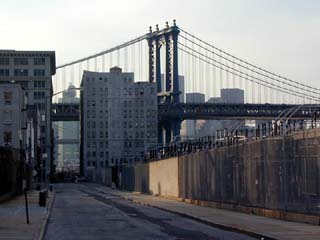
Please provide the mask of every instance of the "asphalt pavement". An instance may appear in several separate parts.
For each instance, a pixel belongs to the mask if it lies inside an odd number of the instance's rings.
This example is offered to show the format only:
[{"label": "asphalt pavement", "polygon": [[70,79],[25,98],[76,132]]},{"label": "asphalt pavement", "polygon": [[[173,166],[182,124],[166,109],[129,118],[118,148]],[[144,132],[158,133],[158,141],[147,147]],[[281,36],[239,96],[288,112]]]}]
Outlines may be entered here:
[{"label": "asphalt pavement", "polygon": [[100,191],[96,188],[90,185],[74,184],[59,184],[55,186],[56,192],[56,196],[52,210],[48,222],[44,239],[48,240],[65,239],[184,239],[186,240],[190,239],[231,240],[250,240],[254,238],[243,234],[225,231],[179,215],[148,206],[137,204],[105,191]]}]

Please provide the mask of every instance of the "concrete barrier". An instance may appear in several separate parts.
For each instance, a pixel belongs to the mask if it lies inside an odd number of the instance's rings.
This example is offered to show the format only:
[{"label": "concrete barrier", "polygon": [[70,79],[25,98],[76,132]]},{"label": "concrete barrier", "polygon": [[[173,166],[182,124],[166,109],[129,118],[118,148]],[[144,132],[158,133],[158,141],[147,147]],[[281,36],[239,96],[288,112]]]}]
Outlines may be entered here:
[{"label": "concrete barrier", "polygon": [[158,161],[149,163],[150,168],[149,177],[149,183],[150,181],[149,189],[150,193],[157,195],[165,196],[178,197],[179,193],[178,188],[178,158],[176,157],[177,158],[172,158],[161,161]]},{"label": "concrete barrier", "polygon": [[231,146],[197,152],[184,156],[137,165],[125,168],[123,174],[124,189],[139,192],[150,193],[161,196],[178,198],[190,203],[206,206],[211,206],[229,209],[287,220],[319,224],[320,208],[320,130],[312,130],[305,132],[299,132],[289,136],[263,139]]}]

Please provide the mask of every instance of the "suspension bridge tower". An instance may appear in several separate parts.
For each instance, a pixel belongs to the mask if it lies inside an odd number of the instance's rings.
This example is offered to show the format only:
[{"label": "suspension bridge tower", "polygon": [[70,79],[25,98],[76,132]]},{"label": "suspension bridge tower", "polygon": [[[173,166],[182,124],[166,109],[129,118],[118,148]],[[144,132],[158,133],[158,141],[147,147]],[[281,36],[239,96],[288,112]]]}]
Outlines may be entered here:
[{"label": "suspension bridge tower", "polygon": [[[158,25],[156,25],[156,30],[152,32],[152,27],[150,27],[150,32],[147,38],[149,50],[149,82],[153,83],[156,82],[158,91],[158,103],[165,104],[179,104],[179,97],[180,93],[179,88],[178,59],[178,36],[180,32],[175,20],[172,27],[169,26],[168,22],[166,23],[166,27],[160,31]],[[163,143],[165,135],[165,142],[168,143],[173,139],[180,136],[181,121],[177,119],[178,120],[169,120],[159,123],[158,135],[159,137],[159,143]],[[161,69],[161,64],[162,60],[160,56],[164,56],[164,69]],[[164,54],[161,54],[161,48],[164,48]]]}]

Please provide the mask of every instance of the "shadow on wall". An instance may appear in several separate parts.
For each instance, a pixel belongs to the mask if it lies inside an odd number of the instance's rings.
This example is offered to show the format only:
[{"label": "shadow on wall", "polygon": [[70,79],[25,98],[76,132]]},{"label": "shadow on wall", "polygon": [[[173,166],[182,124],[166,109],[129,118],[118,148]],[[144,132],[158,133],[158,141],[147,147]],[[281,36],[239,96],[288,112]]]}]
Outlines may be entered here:
[{"label": "shadow on wall", "polygon": [[149,164],[138,164],[133,167],[124,167],[122,170],[122,189],[123,189],[130,191],[135,191],[139,192],[150,193],[149,178]]}]

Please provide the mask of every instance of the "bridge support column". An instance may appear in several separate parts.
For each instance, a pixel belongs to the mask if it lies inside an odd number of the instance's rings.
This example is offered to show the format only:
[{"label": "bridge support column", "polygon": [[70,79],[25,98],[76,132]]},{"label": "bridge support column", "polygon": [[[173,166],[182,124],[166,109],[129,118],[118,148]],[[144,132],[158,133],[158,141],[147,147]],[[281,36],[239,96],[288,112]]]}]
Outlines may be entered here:
[{"label": "bridge support column", "polygon": [[158,140],[159,144],[164,144],[162,143],[168,144],[172,142],[173,141],[179,141],[181,137],[180,138],[181,121],[179,120],[173,120],[175,121],[166,122],[162,124],[159,125],[158,130]]}]

